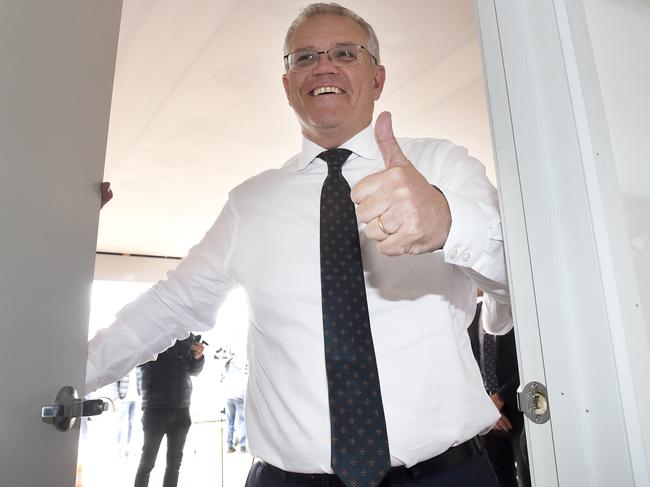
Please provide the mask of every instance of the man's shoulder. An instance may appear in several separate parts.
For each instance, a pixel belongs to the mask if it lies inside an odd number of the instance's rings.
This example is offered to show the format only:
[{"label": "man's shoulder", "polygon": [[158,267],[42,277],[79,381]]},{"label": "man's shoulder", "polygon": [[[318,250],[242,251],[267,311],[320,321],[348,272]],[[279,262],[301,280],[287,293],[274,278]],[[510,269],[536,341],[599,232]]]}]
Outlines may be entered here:
[{"label": "man's shoulder", "polygon": [[447,139],[427,138],[399,137],[398,142],[403,151],[411,153],[436,155],[437,156],[444,156],[454,151],[459,150],[467,152],[467,149]]},{"label": "man's shoulder", "polygon": [[473,165],[479,162],[469,155],[466,148],[446,139],[424,138],[397,138],[398,142],[402,150],[409,160],[423,173],[434,172],[447,169],[458,164],[463,165],[468,164]]},{"label": "man's shoulder", "polygon": [[231,190],[231,195],[256,194],[274,187],[280,184],[297,171],[300,159],[300,153],[292,157],[281,166],[276,168],[270,168],[248,178]]}]

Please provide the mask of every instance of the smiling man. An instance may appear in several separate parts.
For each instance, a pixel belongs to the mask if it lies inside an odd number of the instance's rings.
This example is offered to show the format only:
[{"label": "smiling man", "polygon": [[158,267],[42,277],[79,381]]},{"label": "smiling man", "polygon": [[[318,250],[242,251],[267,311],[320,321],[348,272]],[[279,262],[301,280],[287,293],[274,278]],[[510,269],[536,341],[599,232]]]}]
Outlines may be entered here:
[{"label": "smiling man", "polygon": [[297,116],[304,137],[327,149],[337,147],[371,124],[375,100],[379,99],[384,84],[385,72],[383,66],[377,64],[377,59],[368,49],[368,34],[353,18],[330,14],[306,17],[302,22],[293,25],[287,36],[285,63],[289,71],[282,77],[287,97]]},{"label": "smiling man", "polygon": [[381,113],[372,127],[374,104],[382,93],[385,77],[375,32],[363,19],[337,4],[314,4],[306,7],[288,30],[285,46],[283,86],[303,132],[302,150],[279,169],[266,171],[234,189],[214,225],[172,273],[119,313],[116,322],[90,342],[86,392],[117,379],[135,365],[146,361],[191,331],[211,329],[217,309],[232,288],[245,288],[251,317],[248,335],[249,380],[246,401],[248,442],[252,454],[262,461],[253,464],[246,487],[309,486],[387,487],[392,486],[493,486],[497,484],[477,436],[498,421],[500,415],[485,392],[466,331],[474,315],[477,285],[500,300],[507,300],[507,284],[496,192],[487,179],[482,165],[453,143],[435,139],[395,139],[389,113]]}]

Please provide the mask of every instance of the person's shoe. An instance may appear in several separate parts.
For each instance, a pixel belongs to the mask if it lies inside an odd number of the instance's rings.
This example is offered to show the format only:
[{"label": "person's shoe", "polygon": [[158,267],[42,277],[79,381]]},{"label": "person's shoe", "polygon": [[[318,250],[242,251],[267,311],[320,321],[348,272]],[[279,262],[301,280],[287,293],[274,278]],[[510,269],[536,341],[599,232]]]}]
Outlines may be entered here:
[{"label": "person's shoe", "polygon": [[240,448],[240,452],[245,453],[247,452],[247,450],[246,446],[241,446]]},{"label": "person's shoe", "polygon": [[233,446],[229,446],[227,449],[227,453],[232,453],[236,451],[236,450]]}]

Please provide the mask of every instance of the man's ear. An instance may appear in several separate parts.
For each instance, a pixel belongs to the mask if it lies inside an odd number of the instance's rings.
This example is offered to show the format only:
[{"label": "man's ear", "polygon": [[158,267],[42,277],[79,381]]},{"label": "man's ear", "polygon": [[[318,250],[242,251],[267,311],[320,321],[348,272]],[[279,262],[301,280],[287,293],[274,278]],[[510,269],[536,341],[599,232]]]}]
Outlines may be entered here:
[{"label": "man's ear", "polygon": [[381,93],[382,93],[385,81],[385,69],[383,65],[378,65],[375,70],[373,77],[373,81],[374,99],[376,102],[380,97]]},{"label": "man's ear", "polygon": [[291,101],[289,89],[289,81],[288,76],[285,72],[282,77],[282,80],[286,96],[290,106],[291,106]]}]

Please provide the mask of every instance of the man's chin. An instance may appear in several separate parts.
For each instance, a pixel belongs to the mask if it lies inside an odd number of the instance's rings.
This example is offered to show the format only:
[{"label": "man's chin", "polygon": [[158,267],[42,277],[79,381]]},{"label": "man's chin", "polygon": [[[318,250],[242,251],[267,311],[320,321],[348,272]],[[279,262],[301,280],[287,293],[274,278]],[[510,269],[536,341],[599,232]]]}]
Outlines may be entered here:
[{"label": "man's chin", "polygon": [[345,125],[345,121],[343,117],[328,116],[328,117],[312,118],[302,124],[306,131],[313,134],[330,133],[338,130],[342,130]]},{"label": "man's chin", "polygon": [[346,126],[341,123],[334,123],[330,121],[327,121],[316,124],[310,124],[303,132],[310,134],[314,137],[309,137],[307,138],[321,137],[319,136],[331,137],[333,136],[338,138],[339,134],[344,134],[346,131]]}]

